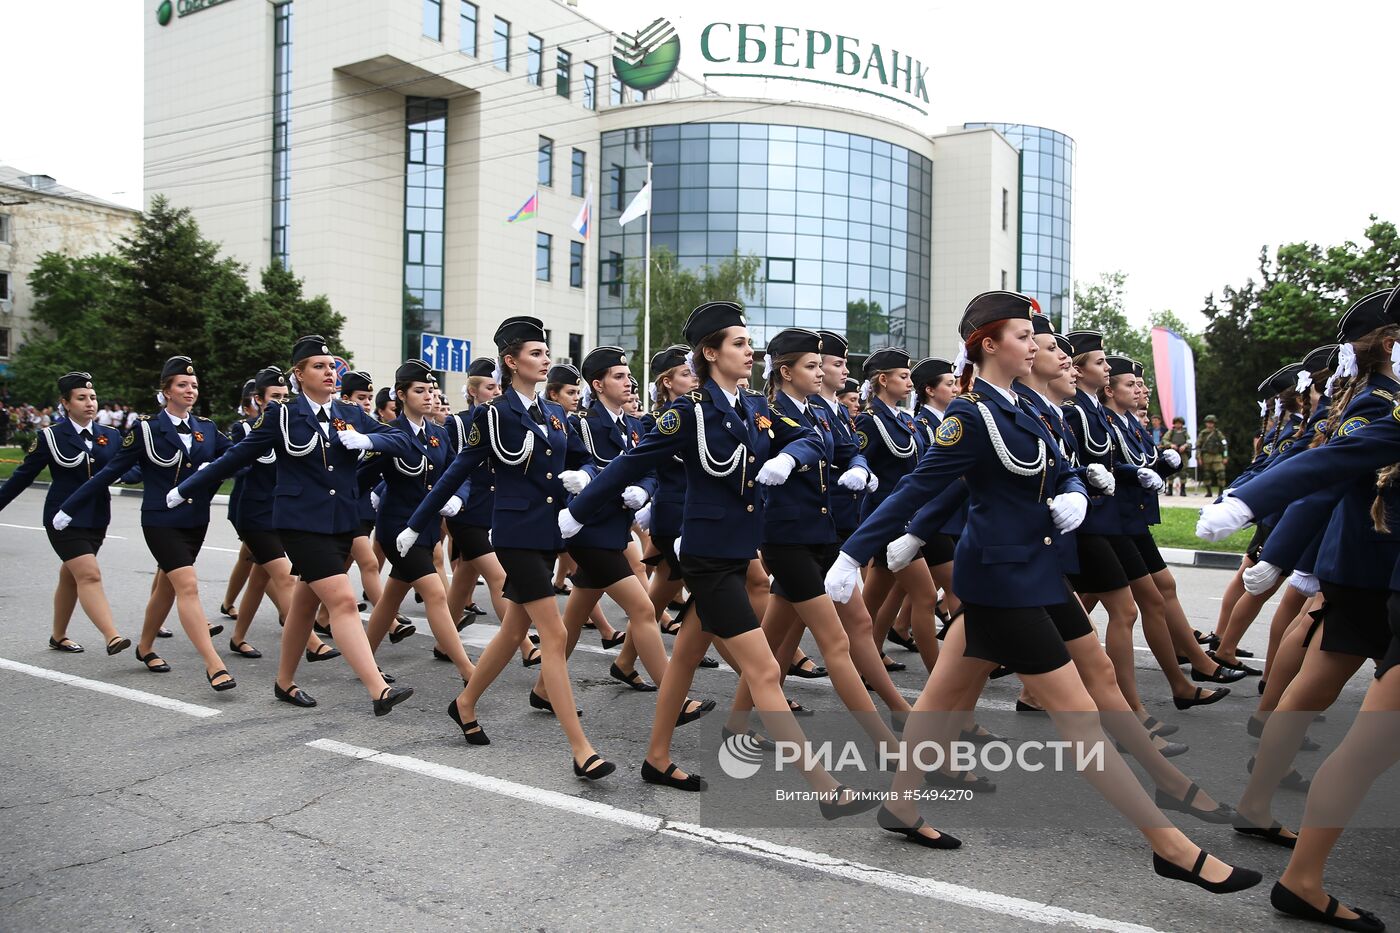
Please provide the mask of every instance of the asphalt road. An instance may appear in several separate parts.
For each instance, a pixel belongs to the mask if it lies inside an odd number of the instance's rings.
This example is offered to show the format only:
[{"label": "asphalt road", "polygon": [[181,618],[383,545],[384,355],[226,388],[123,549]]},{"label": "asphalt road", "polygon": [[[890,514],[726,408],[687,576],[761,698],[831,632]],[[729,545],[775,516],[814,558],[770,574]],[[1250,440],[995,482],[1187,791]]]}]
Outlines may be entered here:
[{"label": "asphalt road", "polygon": [[[486,748],[465,747],[442,711],[459,684],[449,666],[433,661],[427,632],[383,649],[382,664],[418,692],[386,718],[374,719],[364,692],[341,661],[302,667],[299,680],[321,703],[305,712],[272,701],[276,615],[265,606],[249,638],[269,655],[260,661],[227,658],[239,689],[215,694],[182,632],[158,645],[174,672],[149,675],[128,652],[111,659],[80,612],[69,632],[90,650],[73,656],[46,649],[57,561],[39,529],[42,491],[29,491],[0,516],[0,705],[5,711],[0,771],[0,930],[279,930],[321,925],[347,930],[758,928],[864,929],[887,925],[958,930],[1028,929],[1058,923],[1089,929],[1256,930],[1295,928],[1268,907],[1267,890],[1285,864],[1286,851],[1240,838],[1227,827],[1184,824],[1195,839],[1221,857],[1262,870],[1266,883],[1240,895],[1218,898],[1156,877],[1137,834],[1107,815],[1080,829],[1038,821],[1023,828],[960,826],[956,809],[924,813],[965,841],[957,853],[904,845],[862,816],[829,825],[705,829],[701,797],[647,786],[638,775],[654,700],[610,681],[593,632],[571,666],[590,738],[620,769],[598,786],[576,781],[557,725],[524,703],[534,673],[513,662],[477,710],[494,741]],[[1240,726],[1253,706],[1254,684],[1224,702],[1179,715],[1145,652],[1139,652],[1140,682],[1155,714],[1183,725],[1179,738],[1196,746],[1178,761],[1189,775],[1239,776],[1254,745]],[[1330,865],[1328,882],[1337,895],[1400,922],[1394,879],[1399,831],[1349,832]],[[153,566],[139,533],[139,500],[119,497],[101,565],[122,632],[136,636]],[[228,524],[217,517],[199,564],[206,610],[214,616],[238,544]],[[1213,626],[1225,571],[1176,570],[1186,609],[1198,629]],[[676,757],[711,771],[719,717],[682,729]],[[1015,678],[990,683],[983,701],[994,732],[1015,731]],[[692,693],[728,703],[736,679],[730,671],[699,671]],[[827,681],[791,681],[791,695],[820,711],[840,706]],[[1366,671],[1350,684],[1328,721],[1344,730],[1365,686]],[[489,615],[462,634],[474,656],[492,631]],[[895,679],[912,696],[922,683],[915,656],[895,653],[912,668]],[[1280,815],[1296,815],[1302,797],[1280,795]],[[1263,624],[1244,643],[1262,655]],[[1315,754],[1298,762],[1310,774],[1322,757]]]}]

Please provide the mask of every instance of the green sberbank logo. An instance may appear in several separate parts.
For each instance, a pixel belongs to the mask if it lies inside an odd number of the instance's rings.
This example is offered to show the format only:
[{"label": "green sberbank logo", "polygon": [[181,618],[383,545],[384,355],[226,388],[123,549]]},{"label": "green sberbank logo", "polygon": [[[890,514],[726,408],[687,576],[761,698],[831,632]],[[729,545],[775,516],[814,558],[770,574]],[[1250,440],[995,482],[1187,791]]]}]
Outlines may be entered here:
[{"label": "green sberbank logo", "polygon": [[672,24],[663,18],[657,18],[651,24],[631,35],[625,34],[619,37],[614,47],[613,63],[614,73],[622,83],[638,91],[644,92],[659,87],[672,77],[678,67],[681,48],[680,41]]},{"label": "green sberbank logo", "polygon": [[230,1],[228,0],[162,0],[156,11],[156,15],[159,25],[166,26],[170,24],[174,14],[183,17]]},{"label": "green sberbank logo", "polygon": [[157,9],[156,14],[159,25],[166,26],[170,23],[173,15],[173,5],[171,0],[162,0]]}]

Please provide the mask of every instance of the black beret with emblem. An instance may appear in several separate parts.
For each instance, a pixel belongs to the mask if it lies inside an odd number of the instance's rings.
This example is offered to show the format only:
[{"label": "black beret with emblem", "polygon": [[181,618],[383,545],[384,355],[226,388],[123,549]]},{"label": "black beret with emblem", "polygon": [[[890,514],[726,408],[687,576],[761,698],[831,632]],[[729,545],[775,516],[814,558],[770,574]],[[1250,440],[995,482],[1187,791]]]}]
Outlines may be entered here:
[{"label": "black beret with emblem", "polygon": [[1134,361],[1126,357],[1121,356],[1109,355],[1106,358],[1110,368],[1110,376],[1134,375]]},{"label": "black beret with emblem", "polygon": [[528,316],[513,316],[502,322],[497,329],[493,338],[498,350],[502,350],[516,342],[547,342],[543,323],[540,319]]},{"label": "black beret with emblem", "polygon": [[1075,356],[1103,350],[1102,333],[1092,330],[1082,330],[1072,332],[1066,335]]},{"label": "black beret with emblem", "polygon": [[713,301],[702,304],[694,309],[688,317],[683,328],[683,335],[688,344],[693,347],[698,345],[706,337],[734,326],[747,326],[747,322],[742,306],[735,302],[727,301]]},{"label": "black beret with emblem", "polygon": [[393,401],[391,397],[389,387],[383,387],[378,390],[375,399],[375,403],[376,411],[384,409],[389,404]]},{"label": "black beret with emblem", "polygon": [[960,336],[966,342],[976,330],[1003,320],[1030,320],[1033,312],[1039,308],[1031,297],[1012,292],[999,290],[982,293],[973,298],[966,307],[959,325]]},{"label": "black beret with emblem", "polygon": [[1302,369],[1314,374],[1324,371],[1334,370],[1338,361],[1339,344],[1329,344],[1314,349],[1307,354],[1301,362]]},{"label": "black beret with emblem", "polygon": [[850,393],[859,393],[860,389],[860,383],[853,379],[848,378],[837,392],[838,395]]},{"label": "black beret with emblem", "polygon": [[291,355],[291,362],[293,366],[307,359],[314,357],[331,355],[331,351],[325,338],[321,335],[311,334],[299,338],[295,341]]},{"label": "black beret with emblem", "polygon": [[570,364],[556,364],[547,371],[546,384],[582,385],[582,376],[576,368]]},{"label": "black beret with emblem", "polygon": [[1265,397],[1279,394],[1288,389],[1295,388],[1298,374],[1303,368],[1301,363],[1292,363],[1282,367],[1263,381],[1259,386],[1257,390],[1261,397]]},{"label": "black beret with emblem", "polygon": [[684,345],[672,345],[653,355],[651,362],[651,373],[654,378],[685,363],[690,348]]},{"label": "black beret with emblem", "polygon": [[932,384],[943,376],[953,373],[953,365],[948,361],[936,358],[925,358],[912,367],[912,380],[916,389]]},{"label": "black beret with emblem", "polygon": [[779,332],[769,341],[766,351],[768,357],[774,358],[792,353],[823,353],[824,340],[817,332],[800,328],[788,328]]},{"label": "black beret with emblem", "polygon": [[374,392],[373,379],[369,372],[357,371],[351,371],[346,373],[341,382],[341,395],[348,396],[359,391]]},{"label": "black beret with emblem", "polygon": [[1034,335],[1054,335],[1054,330],[1053,325],[1049,317],[1043,314],[1036,313],[1031,316]]},{"label": "black beret with emblem", "polygon": [[867,379],[877,372],[894,369],[905,368],[911,368],[911,360],[909,354],[901,347],[884,347],[876,350],[869,355],[863,364],[862,371]]},{"label": "black beret with emblem", "polygon": [[495,371],[496,361],[489,357],[484,357],[473,361],[470,365],[467,372],[467,376],[478,376],[489,377],[493,376]]},{"label": "black beret with emblem", "polygon": [[1391,289],[1384,303],[1383,309],[1395,322],[1400,323],[1400,286],[1396,286],[1395,288]]},{"label": "black beret with emblem", "polygon": [[268,366],[258,371],[253,380],[254,392],[259,394],[269,387],[289,385],[286,376],[277,366]]},{"label": "black beret with emblem", "polygon": [[1073,346],[1070,340],[1065,335],[1057,334],[1053,334],[1055,341],[1058,348],[1067,355],[1071,357],[1075,355]]},{"label": "black beret with emblem", "polygon": [[250,379],[245,381],[241,391],[240,398],[245,402],[253,397],[256,392],[256,383],[254,379]]},{"label": "black beret with emblem", "polygon": [[1140,362],[1134,360],[1131,361],[1132,367],[1132,373],[1135,377],[1142,378],[1145,372],[1145,366]]},{"label": "black beret with emblem", "polygon": [[1392,302],[1393,290],[1387,289],[1369,294],[1354,303],[1344,314],[1339,323],[1338,343],[1353,342],[1374,330],[1387,325],[1400,323],[1400,302]]},{"label": "black beret with emblem", "polygon": [[629,377],[628,378],[630,391],[635,395],[639,394],[640,390],[640,385],[636,378],[629,373]]},{"label": "black beret with emblem", "polygon": [[419,382],[436,385],[437,381],[431,367],[424,361],[418,358],[414,358],[405,361],[395,370],[394,379],[395,385]]},{"label": "black beret with emblem", "polygon": [[849,350],[848,342],[845,337],[829,330],[818,330],[818,334],[822,339],[822,354],[846,358]]},{"label": "black beret with emblem", "polygon": [[82,372],[70,372],[60,377],[57,384],[60,395],[66,395],[75,389],[86,388],[93,388],[92,377],[90,373]]},{"label": "black beret with emblem", "polygon": [[614,346],[604,346],[593,349],[585,356],[580,369],[584,378],[590,382],[594,379],[602,377],[612,368],[616,366],[626,366],[628,362],[627,354],[622,348]]},{"label": "black beret with emblem", "polygon": [[191,358],[184,356],[176,356],[168,359],[163,366],[160,377],[162,382],[172,377],[184,375],[195,375],[195,371]]}]

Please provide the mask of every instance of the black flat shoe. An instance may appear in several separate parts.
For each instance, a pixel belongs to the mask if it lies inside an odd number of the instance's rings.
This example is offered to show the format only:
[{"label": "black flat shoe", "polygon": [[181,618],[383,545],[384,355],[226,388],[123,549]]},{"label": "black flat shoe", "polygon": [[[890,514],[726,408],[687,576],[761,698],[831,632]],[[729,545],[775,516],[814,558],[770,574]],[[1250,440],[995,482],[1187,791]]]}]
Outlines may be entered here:
[{"label": "black flat shoe", "polygon": [[432,655],[435,660],[446,662],[452,662],[450,656],[443,652],[435,645],[432,647]]},{"label": "black flat shoe", "polygon": [[391,643],[397,644],[417,633],[416,626],[410,623],[401,623],[388,633]]},{"label": "black flat shoe", "polygon": [[615,648],[622,644],[626,638],[626,630],[621,631],[616,631],[611,638],[599,637],[604,650]]},{"label": "black flat shoe", "polygon": [[333,638],[333,634],[329,625],[323,625],[318,622],[313,622],[313,630],[319,637],[326,638]]},{"label": "black flat shoe", "polygon": [[396,678],[379,668],[377,668],[378,672],[387,685],[396,683]]},{"label": "black flat shoe", "polygon": [[236,620],[237,616],[236,609],[225,605],[221,604],[219,612],[227,618]]},{"label": "black flat shoe", "polygon": [[1254,658],[1255,656],[1254,652],[1241,648],[1237,648],[1235,653],[1238,658]]},{"label": "black flat shoe", "polygon": [[1179,800],[1166,794],[1159,788],[1155,790],[1155,803],[1161,810],[1170,810],[1185,813],[1209,824],[1223,824],[1232,822],[1236,815],[1232,807],[1219,802],[1214,809],[1207,811],[1192,807],[1191,803],[1202,790],[1196,783],[1192,782],[1183,798]]},{"label": "black flat shoe", "polygon": [[1180,727],[1175,724],[1166,723],[1156,719],[1155,717],[1149,716],[1141,723],[1149,733],[1155,737],[1164,737],[1172,735],[1178,732]]},{"label": "black flat shoe", "polygon": [[456,699],[450,702],[447,713],[449,717],[461,730],[467,744],[482,746],[490,744],[490,740],[476,719],[464,723],[458,709]]},{"label": "black flat shoe", "polygon": [[788,675],[806,679],[820,679],[828,676],[828,671],[826,667],[817,665],[811,657],[804,656],[802,661],[790,665],[788,669]]},{"label": "black flat shoe", "polygon": [[1195,682],[1205,682],[1223,684],[1233,683],[1249,676],[1245,671],[1229,667],[1218,663],[1217,669],[1211,674],[1202,673],[1193,666],[1190,673],[1191,680]]},{"label": "black flat shoe", "polygon": [[960,730],[959,739],[966,742],[978,743],[1001,742],[1006,740],[1002,737],[990,732],[979,726],[969,730]]},{"label": "black flat shoe", "polygon": [[317,706],[317,701],[295,684],[288,690],[284,690],[274,682],[274,696],[276,700],[303,708],[309,708]]},{"label": "black flat shoe", "polygon": [[367,600],[363,599],[357,603],[357,611],[362,613],[365,612],[370,608]]},{"label": "black flat shoe", "polygon": [[699,792],[707,789],[708,784],[700,775],[692,773],[683,779],[677,778],[673,776],[678,767],[673,761],[663,772],[644,760],[640,770],[643,781],[650,784],[669,787],[674,789],[691,792]]},{"label": "black flat shoe", "polygon": [[668,605],[669,611],[680,613],[685,607],[684,601],[673,600]]},{"label": "black flat shoe", "polygon": [[1011,669],[1003,665],[1000,665],[989,674],[989,680],[1001,679],[1014,673]]},{"label": "black flat shoe", "polygon": [[677,634],[681,627],[681,622],[677,619],[673,619],[670,623],[660,626],[660,629],[663,634],[673,636]]},{"label": "black flat shoe", "polygon": [[395,706],[411,697],[414,691],[412,687],[406,686],[386,687],[379,697],[372,702],[375,717],[381,717],[388,714]]},{"label": "black flat shoe", "polygon": [[1186,710],[1199,705],[1210,705],[1223,699],[1231,693],[1228,687],[1217,688],[1206,696],[1207,692],[1204,688],[1196,687],[1192,697],[1188,698],[1173,697],[1173,703],[1178,710]]},{"label": "black flat shoe", "polygon": [[522,657],[521,662],[524,667],[528,668],[542,664],[542,653],[538,647],[533,648],[533,654],[527,657]]},{"label": "black flat shoe", "polygon": [[1025,713],[1030,713],[1045,714],[1045,710],[1041,708],[1037,707],[1018,699],[1015,703],[1015,708],[1016,712]]},{"label": "black flat shoe", "polygon": [[456,631],[461,632],[468,626],[475,623],[475,614],[464,610],[463,614],[454,624]]},{"label": "black flat shoe", "polygon": [[1208,854],[1202,848],[1191,870],[1183,869],[1153,852],[1153,870],[1160,876],[1193,884],[1211,893],[1220,894],[1235,893],[1257,885],[1262,879],[1262,875],[1256,871],[1233,866],[1230,874],[1225,880],[1218,882],[1210,882],[1201,877],[1200,872],[1205,864]]},{"label": "black flat shoe", "polygon": [[576,777],[591,781],[599,780],[613,773],[616,769],[615,763],[604,760],[600,755],[592,754],[581,767],[577,762],[573,762],[573,769]]},{"label": "black flat shoe", "polygon": [[976,775],[971,781],[960,775],[969,775],[973,772],[960,772],[958,777],[949,776],[938,770],[929,770],[924,773],[924,783],[929,785],[959,789],[967,789],[975,792],[988,793],[995,792],[997,785],[989,780],[984,776]]},{"label": "black flat shoe", "polygon": [[[147,670],[154,673],[162,673],[169,672],[171,669],[168,663],[161,658],[153,651],[143,656],[138,649],[135,653],[136,659],[145,665]],[[152,661],[158,662],[152,666]]]},{"label": "black flat shoe", "polygon": [[[552,714],[556,714],[551,701],[541,697],[531,689],[529,692],[529,705],[534,708]],[[580,718],[584,712],[580,709],[576,709],[576,715]]]},{"label": "black flat shoe", "polygon": [[483,616],[487,615],[487,611],[474,602],[466,607],[465,611],[470,613],[475,616]]},{"label": "black flat shoe", "polygon": [[1262,671],[1258,669],[1250,667],[1238,659],[1239,654],[1237,651],[1237,658],[1234,662],[1223,660],[1213,651],[1206,652],[1210,658],[1223,667],[1244,672],[1247,676],[1262,676]]},{"label": "black flat shoe", "polygon": [[[1311,781],[1303,776],[1295,769],[1291,769],[1279,783],[1278,788],[1306,793],[1311,788]],[[1251,757],[1247,763],[1247,770],[1251,775],[1256,762],[1256,757]]]},{"label": "black flat shoe", "polygon": [[[1247,720],[1246,725],[1247,733],[1254,738],[1261,738],[1266,724],[1260,721],[1256,717],[1251,715]],[[1309,752],[1318,750],[1322,747],[1320,743],[1305,734],[1298,750]]]},{"label": "black flat shoe", "polygon": [[[213,690],[220,692],[233,689],[237,686],[236,681],[226,670],[221,669],[211,674],[205,674]],[[221,683],[215,684],[213,680],[222,676],[228,678]]]},{"label": "black flat shoe", "polygon": [[[819,809],[824,819],[831,821],[864,812],[881,805],[878,794],[865,797],[856,794],[852,789],[845,785],[839,785],[832,795],[830,800],[819,800]],[[845,803],[840,802],[845,791],[852,791],[852,799]]]},{"label": "black flat shoe", "polygon": [[81,645],[70,639],[65,637],[61,641],[50,636],[48,645],[51,649],[67,653],[83,653],[85,650]]},{"label": "black flat shoe", "polygon": [[1262,696],[1266,689],[1267,681],[1262,678],[1257,682],[1258,695]]},{"label": "black flat shoe", "polygon": [[110,656],[117,654],[125,650],[131,646],[131,639],[121,636],[116,636],[106,644],[106,653]]},{"label": "black flat shoe", "polygon": [[789,711],[795,716],[809,716],[814,714],[814,711],[803,706],[795,700],[788,699],[788,703]]},{"label": "black flat shoe", "polygon": [[243,657],[253,659],[261,658],[263,655],[259,650],[253,647],[245,641],[235,643],[231,638],[230,643],[230,650]]},{"label": "black flat shoe", "polygon": [[710,669],[715,669],[719,668],[720,664],[719,660],[705,655],[700,661],[698,665],[699,668]]},{"label": "black flat shoe", "polygon": [[[906,637],[902,635],[892,628],[887,635],[887,641],[894,643],[906,651],[913,652],[918,650],[917,645],[912,636]],[[945,621],[946,625],[946,616],[941,616]]]},{"label": "black flat shoe", "polygon": [[629,674],[625,673],[616,663],[611,663],[609,673],[612,678],[625,684],[635,691],[644,692],[654,692],[658,689],[656,685],[644,680],[636,668]]},{"label": "black flat shoe", "polygon": [[1198,643],[1206,647],[1210,651],[1214,651],[1220,645],[1220,638],[1218,634],[1211,633],[1202,637],[1200,633],[1197,633],[1197,637]]},{"label": "black flat shoe", "polygon": [[1296,835],[1292,836],[1284,835],[1284,827],[1279,823],[1275,821],[1268,827],[1261,827],[1252,823],[1237,812],[1232,822],[1235,832],[1248,837],[1255,838],[1289,849],[1295,849],[1297,840]]},{"label": "black flat shoe", "polygon": [[877,824],[886,831],[903,836],[908,842],[930,848],[950,850],[959,848],[961,844],[960,840],[942,831],[937,837],[930,837],[920,833],[919,829],[926,825],[926,821],[920,816],[913,825],[906,825],[885,807],[882,804],[877,814]]},{"label": "black flat shoe", "polygon": [[[749,739],[754,746],[763,751],[771,751],[776,749],[775,743],[755,731],[751,729],[742,734]],[[722,728],[722,740],[727,741],[741,734],[732,730],[726,726]]]},{"label": "black flat shoe", "polygon": [[208,632],[211,638],[221,634],[224,629],[223,624],[219,623],[210,624],[209,626]]},{"label": "black flat shoe", "polygon": [[888,672],[892,672],[903,671],[907,669],[907,665],[902,662],[894,661],[887,656],[881,654],[881,660]]},{"label": "black flat shoe", "polygon": [[162,627],[158,629],[156,638],[172,638],[174,633],[167,629],[162,626]]},{"label": "black flat shoe", "polygon": [[710,711],[714,709],[716,704],[714,700],[696,701],[688,698],[685,704],[698,703],[694,708],[687,710],[683,707],[683,711],[677,716],[676,726],[681,726],[700,718]]},{"label": "black flat shoe", "polygon": [[1271,905],[1280,912],[1297,918],[1344,930],[1366,933],[1382,933],[1385,929],[1385,924],[1369,911],[1348,904],[1349,909],[1357,914],[1357,918],[1341,918],[1335,915],[1341,905],[1336,897],[1329,895],[1326,910],[1319,910],[1278,882],[1273,887],[1270,896]]},{"label": "black flat shoe", "polygon": [[[1176,757],[1189,751],[1189,746],[1182,743],[1170,742],[1163,740],[1163,745],[1160,747],[1154,746],[1162,757],[1167,758]],[[1128,750],[1122,743],[1115,739],[1114,744],[1120,754],[1127,755],[1131,754]]]},{"label": "black flat shoe", "polygon": [[557,586],[553,588],[556,595],[561,596],[566,596],[570,595],[572,591],[570,587],[566,586]]},{"label": "black flat shoe", "polygon": [[327,660],[341,656],[339,650],[327,645],[323,644],[319,646],[318,651],[314,652],[309,649],[305,650],[305,657],[308,662],[315,662]]},{"label": "black flat shoe", "polygon": [[538,646],[540,645],[540,636],[534,632],[530,632],[527,636],[528,639],[533,645]]}]

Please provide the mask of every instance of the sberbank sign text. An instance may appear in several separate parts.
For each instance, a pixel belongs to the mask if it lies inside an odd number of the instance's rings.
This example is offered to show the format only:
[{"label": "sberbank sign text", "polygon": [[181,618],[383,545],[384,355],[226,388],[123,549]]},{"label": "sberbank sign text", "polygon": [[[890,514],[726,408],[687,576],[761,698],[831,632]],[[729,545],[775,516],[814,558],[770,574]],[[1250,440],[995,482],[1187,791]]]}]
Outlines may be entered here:
[{"label": "sberbank sign text", "polygon": [[162,0],[157,9],[157,20],[162,27],[169,24],[172,18],[172,13],[178,13],[178,16],[183,17],[229,1],[230,0],[172,0]]},{"label": "sberbank sign text", "polygon": [[744,71],[706,71],[703,77],[747,77],[797,81],[838,87],[882,97],[927,114],[916,102],[929,103],[926,81],[928,67],[908,54],[876,43],[865,45],[858,38],[792,26],[769,26],[764,24],[713,22],[704,27],[700,40],[700,52],[708,63],[754,66]]}]

